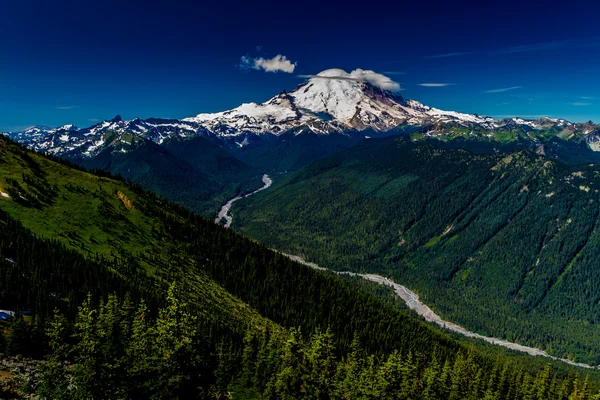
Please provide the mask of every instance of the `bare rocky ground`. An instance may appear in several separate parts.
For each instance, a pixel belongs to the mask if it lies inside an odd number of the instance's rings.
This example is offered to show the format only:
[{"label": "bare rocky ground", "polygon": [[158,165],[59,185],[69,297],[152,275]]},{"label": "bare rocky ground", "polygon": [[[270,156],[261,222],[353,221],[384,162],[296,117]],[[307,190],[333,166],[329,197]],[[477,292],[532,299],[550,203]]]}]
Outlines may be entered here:
[{"label": "bare rocky ground", "polygon": [[28,393],[33,393],[41,381],[42,369],[45,362],[40,360],[27,359],[20,356],[10,357],[0,354],[0,399],[38,399],[38,397]]}]

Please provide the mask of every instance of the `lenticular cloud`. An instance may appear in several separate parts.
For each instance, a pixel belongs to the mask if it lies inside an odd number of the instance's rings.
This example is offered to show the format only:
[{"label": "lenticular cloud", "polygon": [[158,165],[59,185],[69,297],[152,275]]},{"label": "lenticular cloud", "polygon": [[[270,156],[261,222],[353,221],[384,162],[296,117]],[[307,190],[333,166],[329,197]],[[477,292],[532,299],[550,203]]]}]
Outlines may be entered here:
[{"label": "lenticular cloud", "polygon": [[396,82],[395,82],[390,78],[382,74],[377,73],[371,70],[356,69],[350,72],[349,76],[358,80],[367,82],[374,86],[381,88],[381,89],[396,92],[400,90],[400,85]]},{"label": "lenticular cloud", "polygon": [[345,80],[361,82],[366,82],[381,89],[393,92],[397,92],[401,90],[400,84],[399,84],[383,74],[377,73],[371,70],[356,69],[348,73],[341,69],[330,69],[320,73],[317,75],[300,75],[300,77],[311,78],[317,78],[337,80]]}]

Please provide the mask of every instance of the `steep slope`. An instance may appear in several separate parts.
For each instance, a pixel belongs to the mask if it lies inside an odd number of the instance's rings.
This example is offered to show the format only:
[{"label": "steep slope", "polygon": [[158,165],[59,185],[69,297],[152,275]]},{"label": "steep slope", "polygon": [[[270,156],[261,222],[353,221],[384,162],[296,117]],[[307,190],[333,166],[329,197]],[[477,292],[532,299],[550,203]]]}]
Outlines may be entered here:
[{"label": "steep slope", "polygon": [[[27,151],[0,138],[0,306],[33,310],[37,333],[42,331],[55,306],[69,318],[61,321],[63,335],[74,329],[69,344],[90,336],[102,344],[87,352],[84,341],[71,349],[69,362],[78,366],[69,373],[75,379],[85,378],[74,390],[90,390],[104,398],[114,398],[113,390],[140,387],[140,381],[128,380],[129,374],[147,370],[153,385],[165,378],[163,389],[186,391],[186,398],[214,397],[209,388],[227,391],[232,383],[266,394],[287,375],[311,385],[316,384],[311,377],[288,368],[284,355],[286,351],[302,352],[306,365],[314,365],[306,344],[290,349],[289,344],[305,342],[294,330],[281,329],[300,326],[307,333],[327,330],[328,362],[342,363],[333,350],[334,346],[341,355],[350,352],[364,366],[364,374],[373,370],[373,356],[365,356],[365,350],[390,363],[400,359],[417,374],[403,377],[407,388],[424,384],[426,370],[446,364],[465,381],[474,370],[500,394],[510,390],[495,382],[496,367],[512,371],[503,378],[513,386],[512,398],[520,399],[535,385],[551,390],[542,370],[545,360],[508,356],[488,348],[484,353],[468,348],[390,304],[360,290],[349,283],[302,266],[277,253],[117,179],[97,176]],[[136,360],[152,361],[150,365],[123,368],[121,353],[114,359],[105,357],[125,338],[105,329],[111,321],[120,321],[133,310],[122,303],[118,316],[107,314],[111,292],[123,299],[128,292],[134,301],[146,297],[151,314],[164,304],[164,288],[174,280],[180,289],[179,300],[171,300],[159,315],[159,321],[171,320],[175,327],[188,326],[188,332],[172,331],[173,335],[193,335],[193,353],[179,349],[172,358],[153,355],[157,345],[145,344]],[[66,347],[60,346],[46,369],[51,379],[45,384],[62,386],[56,369]],[[137,341],[163,334],[164,326],[142,331],[146,313],[137,314]],[[572,369],[556,363],[556,390],[561,384],[568,393],[573,390],[574,378],[563,379]],[[178,319],[178,306],[185,303],[199,325],[190,328],[190,321]],[[442,381],[436,387],[443,399],[453,388]],[[343,379],[346,385],[355,383],[360,368]],[[26,342],[23,348],[33,353],[42,350]],[[392,364],[376,363],[382,374]],[[466,385],[463,390],[482,391],[478,385]],[[89,292],[94,302],[80,304]],[[195,363],[181,357],[187,354],[194,355]],[[352,339],[359,335],[364,351]],[[377,391],[390,386],[377,382]],[[68,324],[78,314],[77,326]],[[324,334],[315,332],[313,342]],[[518,383],[527,375],[528,384]],[[335,390],[329,384],[321,390]]]},{"label": "steep slope", "polygon": [[264,326],[267,321],[222,288],[200,269],[197,262],[184,252],[187,245],[180,237],[184,231],[173,232],[173,226],[186,227],[186,212],[151,194],[112,178],[98,176],[23,150],[17,145],[0,137],[0,206],[2,233],[0,254],[3,265],[3,306],[31,310],[43,322],[56,306],[71,315],[88,292],[103,296],[114,290],[121,295],[129,291],[136,297],[142,296],[156,304],[163,295],[164,284],[176,278],[184,287],[187,298],[210,315],[219,315],[217,325],[229,329],[254,321]]},{"label": "steep slope", "polygon": [[80,160],[79,164],[88,169],[101,169],[139,184],[146,189],[154,192],[203,215],[211,216],[222,202],[238,193],[251,190],[261,183],[256,170],[233,156],[216,144],[202,137],[181,139],[170,139],[161,146],[153,142],[145,140],[137,144],[134,149],[127,152],[113,152],[108,149],[92,158]]},{"label": "steep slope", "polygon": [[[46,240],[53,240],[89,259],[91,267],[108,263],[124,264],[134,271],[139,268],[155,280],[143,284],[156,292],[166,282],[175,280],[184,285],[186,300],[230,329],[242,334],[248,325],[255,323],[256,312],[224,290],[216,283],[231,284],[230,290],[267,316],[290,327],[304,326],[308,329],[332,327],[339,335],[340,343],[346,350],[355,332],[360,332],[369,348],[391,350],[403,342],[407,343],[421,335],[438,335],[434,330],[404,314],[396,313],[389,320],[382,317],[376,300],[358,292],[354,293],[340,280],[319,274],[232,232],[119,180],[94,175],[25,151],[1,139],[2,147],[0,169],[0,208],[3,212],[4,222],[18,225]],[[5,252],[14,250],[14,243],[7,232],[2,253],[20,268],[33,264],[26,263],[29,252],[25,246],[15,254]],[[369,328],[382,323],[398,325],[393,336],[367,338]],[[31,284],[51,273],[51,269],[29,278],[37,280],[19,284],[34,291],[45,285]],[[358,310],[350,317],[324,305],[339,302],[346,308]],[[319,298],[323,299],[322,290],[332,297],[317,308],[313,307]],[[372,311],[368,315],[359,309],[373,300]],[[54,293],[55,298],[70,297],[74,287],[65,293]],[[255,285],[266,276],[271,276],[266,285]],[[71,307],[76,306],[75,299],[65,304]],[[440,336],[441,343],[450,339]],[[53,309],[43,305],[48,313]],[[86,293],[78,293],[79,300]],[[356,326],[351,331],[346,326]],[[88,282],[92,285],[103,282]]]},{"label": "steep slope", "polygon": [[[243,334],[247,326],[261,319],[255,311],[224,290],[217,282],[232,286],[230,290],[269,317],[291,327],[303,325],[308,329],[332,327],[338,333],[342,348],[347,348],[355,332],[365,336],[365,344],[372,349],[391,349],[418,336],[439,335],[424,324],[398,312],[389,320],[381,316],[377,300],[352,291],[344,282],[315,272],[234,233],[118,180],[94,175],[22,150],[16,145],[0,139],[0,206],[4,225],[22,231],[27,241],[44,240],[59,243],[74,259],[73,251],[88,260],[86,268],[104,265],[127,267],[134,275],[137,268],[152,279],[142,284],[142,289],[155,292],[174,279],[184,286],[186,301],[227,328]],[[27,246],[15,246],[15,237],[7,228],[3,235],[2,260],[22,272],[17,274],[6,272],[5,279],[26,279],[17,286],[32,292],[27,298],[47,298],[52,287],[40,283],[60,265],[61,259],[46,260],[47,269],[39,269]],[[96,281],[73,287],[60,286],[67,291],[52,294],[53,299],[73,299],[61,304],[67,307],[77,307],[76,299],[81,299],[89,285],[101,285],[103,294],[111,289],[111,282]],[[312,308],[323,290],[330,294],[329,305],[338,302],[348,309],[356,308],[357,312],[349,318],[330,307]],[[383,321],[397,325],[397,334],[367,338],[368,328]],[[372,314],[366,314],[358,309],[373,300]],[[34,307],[34,313],[51,312],[52,308],[44,304],[40,309]],[[265,285],[256,285],[261,276],[272,276]],[[440,344],[447,342],[451,349],[456,345],[442,334]],[[35,267],[41,274],[29,274],[26,269]],[[36,304],[19,304],[30,308]],[[11,290],[9,284],[2,290]],[[365,318],[367,323],[357,323]],[[356,295],[362,300],[354,301]],[[282,296],[289,298],[281,302]]]},{"label": "steep slope", "polygon": [[596,287],[600,281],[595,262],[600,237],[597,232],[600,180],[598,167],[586,165],[570,167],[527,151],[505,154],[473,154],[461,149],[451,149],[432,141],[413,142],[404,137],[364,141],[350,149],[315,162],[295,174],[275,182],[271,189],[236,203],[234,228],[286,252],[302,255],[327,267],[384,273],[414,290],[438,313],[475,331],[542,348],[553,354],[597,364],[600,360],[596,345],[600,338],[595,327],[600,313],[597,303],[600,293]]}]

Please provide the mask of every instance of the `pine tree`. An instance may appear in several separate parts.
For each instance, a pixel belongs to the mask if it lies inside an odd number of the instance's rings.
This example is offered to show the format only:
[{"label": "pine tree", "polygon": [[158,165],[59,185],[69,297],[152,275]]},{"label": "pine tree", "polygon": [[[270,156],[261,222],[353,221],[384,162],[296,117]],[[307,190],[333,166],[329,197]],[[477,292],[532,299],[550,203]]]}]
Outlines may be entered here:
[{"label": "pine tree", "polygon": [[226,393],[232,381],[236,371],[236,366],[237,358],[233,346],[231,342],[226,343],[222,340],[217,347],[217,366],[214,372],[215,384],[215,388],[218,393]]},{"label": "pine tree", "polygon": [[40,386],[37,392],[40,397],[44,398],[61,400],[71,398],[71,394],[67,387],[69,387],[67,371],[65,363],[69,354],[70,350],[68,342],[68,323],[65,317],[56,309],[53,317],[48,325],[47,336],[49,345],[51,352],[44,367]]},{"label": "pine tree", "polygon": [[96,332],[98,343],[99,379],[102,384],[102,390],[105,396],[111,398],[123,397],[123,389],[122,379],[124,375],[124,352],[127,340],[121,333],[121,313],[116,295],[113,294],[108,296],[106,303],[102,303],[99,309],[98,317],[96,323]]},{"label": "pine tree", "polygon": [[324,333],[317,331],[312,337],[309,345],[304,354],[304,369],[306,373],[302,390],[305,399],[323,400],[331,398],[331,394],[334,386],[333,381],[335,373],[335,350],[332,333],[329,330]]},{"label": "pine tree", "polygon": [[581,400],[582,398],[582,392],[580,386],[580,378],[581,377],[577,376],[574,381],[573,384],[573,388],[571,393],[569,397],[569,400]]},{"label": "pine tree", "polygon": [[537,390],[536,397],[537,400],[547,400],[550,392],[550,374],[551,368],[549,364],[547,364],[544,369],[538,372],[535,382],[536,392]]},{"label": "pine tree", "polygon": [[286,337],[284,333],[276,331],[270,329],[266,329],[260,333],[258,340],[258,348],[255,365],[255,374],[253,380],[255,388],[261,392],[265,392],[274,393],[274,387],[276,380],[276,376],[281,367],[283,361],[283,357],[282,353]]},{"label": "pine tree", "polygon": [[257,343],[256,336],[252,330],[248,329],[244,337],[244,345],[242,355],[242,362],[241,383],[247,387],[255,386],[253,380],[255,373],[255,366],[257,355]]},{"label": "pine tree", "polygon": [[360,340],[358,335],[355,334],[350,346],[350,351],[347,355],[346,358],[339,362],[336,370],[335,385],[335,392],[336,398],[345,399],[352,399],[359,398],[360,387],[360,383],[358,378],[364,368],[364,360],[363,351],[360,345]]},{"label": "pine tree", "polygon": [[157,399],[173,398],[173,395],[190,395],[190,391],[194,390],[193,380],[200,380],[196,373],[198,361],[196,357],[194,346],[198,328],[196,324],[197,318],[186,310],[187,306],[178,299],[176,285],[172,284],[169,288],[167,294],[167,305],[159,311],[155,329],[157,344],[156,348],[157,354],[157,380],[152,398]]},{"label": "pine tree", "polygon": [[290,330],[288,338],[283,348],[282,361],[280,369],[275,378],[274,385],[265,395],[266,398],[279,399],[287,399],[292,400],[301,398],[304,371],[302,371],[302,366],[303,352],[300,332],[296,329]]},{"label": "pine tree", "polygon": [[6,343],[6,350],[9,355],[21,355],[26,357],[30,356],[29,351],[31,344],[31,335],[30,328],[22,316],[17,314],[12,319],[9,326],[9,334]]},{"label": "pine tree", "polygon": [[455,400],[464,399],[466,396],[466,389],[468,386],[468,382],[466,381],[467,375],[467,361],[462,353],[459,353],[455,359],[450,376],[450,391],[449,400]]},{"label": "pine tree", "polygon": [[155,381],[157,373],[156,351],[155,347],[157,346],[155,330],[149,319],[149,311],[143,299],[134,315],[131,331],[131,339],[128,347],[126,351],[127,361],[129,368],[127,376],[129,383],[128,387],[129,397],[134,398],[149,398],[153,388],[153,382]]},{"label": "pine tree", "polygon": [[488,378],[484,395],[483,400],[498,400],[499,396],[497,388],[498,380],[498,365],[494,365],[494,366]]},{"label": "pine tree", "polygon": [[75,335],[76,343],[74,347],[74,365],[72,369],[72,374],[75,387],[74,398],[81,399],[86,399],[100,397],[102,383],[99,374],[99,359],[98,338],[96,332],[96,320],[97,310],[93,308],[91,296],[89,294],[86,300],[79,309],[75,325]]},{"label": "pine tree", "polygon": [[536,391],[535,380],[530,374],[526,374],[524,377],[522,384],[521,391],[521,395],[523,400],[535,400],[537,389]]},{"label": "pine tree", "polygon": [[480,400],[484,398],[483,390],[485,387],[483,375],[483,369],[479,368],[470,386],[469,400]]},{"label": "pine tree", "polygon": [[378,374],[379,378],[378,383],[381,387],[382,393],[381,395],[382,399],[394,399],[397,395],[401,393],[404,385],[404,372],[405,368],[403,364],[403,361],[398,351],[395,351],[388,356],[386,360],[379,368]]}]

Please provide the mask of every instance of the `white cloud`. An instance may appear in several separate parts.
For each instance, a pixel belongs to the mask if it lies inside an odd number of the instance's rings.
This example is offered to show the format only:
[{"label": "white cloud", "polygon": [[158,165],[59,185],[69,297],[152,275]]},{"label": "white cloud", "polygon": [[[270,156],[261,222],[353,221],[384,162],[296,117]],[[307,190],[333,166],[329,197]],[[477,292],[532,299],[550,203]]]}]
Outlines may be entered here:
[{"label": "white cloud", "polygon": [[420,83],[419,86],[426,87],[443,87],[455,85],[451,83]]},{"label": "white cloud", "polygon": [[56,108],[54,109],[63,110],[70,110],[75,108],[77,106],[58,106],[53,108]]},{"label": "white cloud", "polygon": [[512,87],[504,88],[489,90],[484,91],[484,93],[501,93],[505,92],[522,88],[522,86],[514,86]]},{"label": "white cloud", "polygon": [[377,73],[371,70],[356,69],[350,72],[349,76],[356,79],[360,81],[365,81],[371,84],[384,90],[387,90],[395,92],[400,90],[400,85],[396,82],[390,78],[382,74]]},{"label": "white cloud", "polygon": [[249,56],[245,56],[241,57],[241,62],[240,67],[246,69],[250,69],[263,70],[266,72],[278,72],[293,73],[297,64],[296,62],[292,63],[286,56],[279,54],[274,57],[270,59],[266,59],[262,57],[254,58]]},{"label": "white cloud", "polygon": [[370,70],[356,69],[348,73],[340,69],[331,69],[322,72],[316,75],[298,75],[302,78],[317,78],[321,79],[344,80],[359,82],[367,82],[372,85],[381,89],[394,92],[397,92],[401,90],[400,84],[394,81],[390,78],[382,74]]},{"label": "white cloud", "polygon": [[584,102],[573,102],[575,103],[570,103],[574,106],[590,106],[591,104],[592,103]]}]

